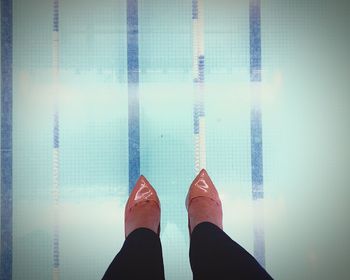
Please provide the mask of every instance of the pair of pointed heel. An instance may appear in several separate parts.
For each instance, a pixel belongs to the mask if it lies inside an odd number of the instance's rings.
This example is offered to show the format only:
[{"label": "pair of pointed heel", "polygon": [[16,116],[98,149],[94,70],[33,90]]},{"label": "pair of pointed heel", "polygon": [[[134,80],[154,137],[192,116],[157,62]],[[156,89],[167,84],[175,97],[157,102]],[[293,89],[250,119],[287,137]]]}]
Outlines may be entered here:
[{"label": "pair of pointed heel", "polygon": [[[205,169],[202,169],[193,181],[190,187],[185,202],[186,208],[188,211],[190,207],[193,200],[200,197],[205,197],[210,199],[216,202],[219,206],[218,211],[214,211],[213,215],[217,215],[218,220],[222,221],[222,217],[221,202],[217,191],[213,183]],[[160,202],[157,194],[155,190],[148,181],[143,175],[141,175],[135,185],[130,195],[125,208],[125,227],[131,211],[130,210],[137,204],[143,202],[154,202],[158,206],[160,211]],[[190,223],[188,218],[188,223],[189,231],[191,234]],[[160,233],[160,223],[159,221],[158,232],[158,237]],[[196,209],[196,211],[200,211],[203,209]]]}]

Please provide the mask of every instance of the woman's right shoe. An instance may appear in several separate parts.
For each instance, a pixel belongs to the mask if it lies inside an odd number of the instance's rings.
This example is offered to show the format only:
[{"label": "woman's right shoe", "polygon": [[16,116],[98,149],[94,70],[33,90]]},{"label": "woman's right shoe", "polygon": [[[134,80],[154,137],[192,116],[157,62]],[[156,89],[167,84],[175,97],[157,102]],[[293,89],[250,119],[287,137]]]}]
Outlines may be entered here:
[{"label": "woman's right shoe", "polygon": [[[222,229],[223,228],[222,221],[222,206],[220,198],[218,193],[213,183],[205,169],[202,169],[193,181],[190,187],[187,195],[185,204],[189,215],[188,218],[188,225],[190,233],[196,225],[202,222],[208,221],[213,223]],[[190,220],[195,220],[194,225],[190,225]]]}]

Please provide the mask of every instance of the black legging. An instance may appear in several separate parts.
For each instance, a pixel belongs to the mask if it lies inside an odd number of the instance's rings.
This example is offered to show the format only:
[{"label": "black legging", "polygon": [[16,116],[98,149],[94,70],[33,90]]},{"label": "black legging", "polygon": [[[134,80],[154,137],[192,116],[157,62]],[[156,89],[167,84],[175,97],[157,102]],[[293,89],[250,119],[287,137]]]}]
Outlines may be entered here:
[{"label": "black legging", "polygon": [[[190,243],[190,262],[193,273],[193,279],[273,279],[248,252],[229,237],[225,232],[215,225],[207,221],[196,226],[191,234]],[[126,239],[120,251],[116,256],[108,268],[103,278],[104,280],[115,279],[151,279],[153,280],[164,279],[164,272],[161,243],[159,237],[151,229],[141,228],[132,232]]]}]

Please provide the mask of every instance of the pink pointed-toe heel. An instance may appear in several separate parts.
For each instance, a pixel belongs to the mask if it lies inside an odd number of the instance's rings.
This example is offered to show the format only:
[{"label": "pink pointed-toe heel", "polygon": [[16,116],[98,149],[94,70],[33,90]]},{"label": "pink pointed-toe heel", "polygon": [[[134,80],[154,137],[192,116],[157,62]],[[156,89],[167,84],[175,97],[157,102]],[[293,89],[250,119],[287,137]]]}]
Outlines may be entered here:
[{"label": "pink pointed-toe heel", "polygon": [[[218,221],[217,226],[223,229],[222,220],[222,204],[218,192],[208,174],[206,170],[202,169],[193,181],[190,187],[187,195],[185,205],[186,203],[186,208],[188,212],[192,202],[194,199],[202,197],[204,198],[208,198],[215,202],[218,205],[214,209],[210,209],[209,215],[215,220]],[[190,221],[190,217],[188,217],[188,227],[191,235]],[[196,209],[196,211],[205,211],[208,209],[201,208]]]},{"label": "pink pointed-toe heel", "polygon": [[[154,202],[158,207],[160,212],[160,203],[159,199],[155,190],[143,175],[141,175],[138,179],[129,197],[125,207],[125,218],[124,222],[125,228],[125,237],[127,236],[126,234],[128,222],[130,215],[132,215],[131,209],[139,203],[144,202]],[[160,233],[160,220],[159,222],[157,235],[158,233],[158,237]],[[155,217],[156,220],[159,217]]]}]

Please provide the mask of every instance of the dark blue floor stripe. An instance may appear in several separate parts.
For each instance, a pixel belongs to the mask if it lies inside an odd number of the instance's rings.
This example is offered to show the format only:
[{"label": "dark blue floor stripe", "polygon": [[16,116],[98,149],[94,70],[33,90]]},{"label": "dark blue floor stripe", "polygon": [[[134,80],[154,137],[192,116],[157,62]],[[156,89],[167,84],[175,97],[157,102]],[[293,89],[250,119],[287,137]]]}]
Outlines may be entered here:
[{"label": "dark blue floor stripe", "polygon": [[56,108],[55,109],[54,115],[53,128],[53,148],[58,149],[59,147],[59,118],[59,114]]},{"label": "dark blue floor stripe", "polygon": [[1,114],[1,197],[1,256],[0,279],[3,280],[12,278],[12,0],[1,0]]},{"label": "dark blue floor stripe", "polygon": [[[251,153],[252,187],[252,194],[253,200],[263,199],[264,195],[263,184],[263,161],[262,138],[262,124],[260,103],[260,96],[253,96],[253,101],[251,109]],[[250,25],[250,79],[252,83],[261,82],[261,11],[260,0],[250,0],[250,11],[249,15]],[[254,240],[254,255],[263,267],[265,264],[265,250],[264,229],[262,225],[255,225]]]},{"label": "dark blue floor stripe", "polygon": [[[53,265],[54,271],[53,271],[55,278],[60,266],[60,254],[59,247],[60,249],[59,229],[58,214],[56,209],[54,215],[53,238]],[[56,103],[54,104],[53,137],[53,149],[59,149],[60,143],[60,133],[58,104]],[[59,159],[54,158],[53,166],[54,170],[58,173],[54,174],[53,181],[53,190],[58,193],[54,193],[54,203],[57,207],[59,203],[59,193],[58,195],[59,188]],[[53,0],[53,32],[59,32],[59,0]],[[57,81],[55,76],[54,83],[58,82]],[[58,70],[57,68],[53,70]],[[58,160],[58,162],[55,161]]]},{"label": "dark blue floor stripe", "polygon": [[127,0],[127,56],[128,78],[128,122],[129,166],[129,191],[130,193],[140,174],[140,131],[139,108],[139,60],[138,37],[138,0]]},{"label": "dark blue floor stripe", "polygon": [[57,31],[58,33],[59,29],[59,2],[58,0],[54,0],[53,3],[53,31]]},{"label": "dark blue floor stripe", "polygon": [[250,11],[249,15],[250,25],[250,76],[252,82],[261,82],[261,40],[260,5],[260,0],[250,0]]}]

